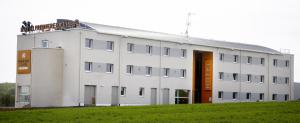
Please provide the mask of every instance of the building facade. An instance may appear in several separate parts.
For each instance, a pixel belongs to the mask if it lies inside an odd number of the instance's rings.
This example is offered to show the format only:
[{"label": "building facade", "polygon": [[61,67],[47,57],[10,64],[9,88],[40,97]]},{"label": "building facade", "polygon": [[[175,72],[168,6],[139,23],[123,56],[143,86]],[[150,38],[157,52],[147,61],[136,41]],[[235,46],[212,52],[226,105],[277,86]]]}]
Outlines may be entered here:
[{"label": "building facade", "polygon": [[41,30],[18,35],[17,49],[18,53],[16,84],[16,107],[42,107],[79,106],[94,105],[98,106],[137,105],[174,104],[189,103],[187,104],[200,103],[242,102],[261,101],[278,101],[293,100],[294,96],[293,86],[294,64],[294,56],[291,54],[284,54],[272,49],[261,46],[204,39],[133,29],[90,23],[84,22],[80,22],[76,28]]}]

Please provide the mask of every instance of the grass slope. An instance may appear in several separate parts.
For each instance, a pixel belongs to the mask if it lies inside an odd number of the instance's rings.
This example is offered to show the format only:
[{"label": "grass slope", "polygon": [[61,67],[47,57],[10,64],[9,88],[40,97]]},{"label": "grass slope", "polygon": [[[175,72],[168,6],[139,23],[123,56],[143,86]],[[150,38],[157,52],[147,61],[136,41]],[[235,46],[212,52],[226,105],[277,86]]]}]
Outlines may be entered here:
[{"label": "grass slope", "polygon": [[259,122],[268,122],[272,123],[279,122],[291,122],[295,123],[300,122],[300,101],[294,101],[292,102],[276,102],[254,103],[237,103],[215,104],[204,104],[182,105],[145,106],[116,107],[92,107],[70,108],[58,108],[21,110],[0,112],[0,122],[6,123],[15,122],[76,122],[89,123],[94,122],[115,123],[154,123],[152,122],[161,123],[187,123],[210,122],[221,122],[225,123],[230,122],[237,122],[235,123],[246,122],[252,123]]}]

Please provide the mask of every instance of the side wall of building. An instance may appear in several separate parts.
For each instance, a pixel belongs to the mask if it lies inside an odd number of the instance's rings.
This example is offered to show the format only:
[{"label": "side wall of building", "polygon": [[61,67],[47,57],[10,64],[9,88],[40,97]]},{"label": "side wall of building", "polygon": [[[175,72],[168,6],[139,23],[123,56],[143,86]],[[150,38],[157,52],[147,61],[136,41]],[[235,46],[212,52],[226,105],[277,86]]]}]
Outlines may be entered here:
[{"label": "side wall of building", "polygon": [[59,48],[55,49],[56,48],[33,48],[32,51],[32,71],[31,94],[31,106],[34,107],[57,107],[62,106],[62,96],[63,68],[63,49]]},{"label": "side wall of building", "polygon": [[[64,49],[63,64],[63,71],[62,94],[62,105],[65,106],[74,106],[79,105],[79,80],[80,54],[80,31],[76,30],[69,30],[65,31],[57,31],[42,33],[36,33],[24,35],[18,35],[18,46],[17,50],[30,50],[33,48],[42,48],[42,42],[47,40],[48,44],[48,48],[56,48],[60,47],[60,48]],[[17,84],[17,85],[28,86],[30,87],[32,78],[31,79],[31,74],[17,74],[16,80]]]}]

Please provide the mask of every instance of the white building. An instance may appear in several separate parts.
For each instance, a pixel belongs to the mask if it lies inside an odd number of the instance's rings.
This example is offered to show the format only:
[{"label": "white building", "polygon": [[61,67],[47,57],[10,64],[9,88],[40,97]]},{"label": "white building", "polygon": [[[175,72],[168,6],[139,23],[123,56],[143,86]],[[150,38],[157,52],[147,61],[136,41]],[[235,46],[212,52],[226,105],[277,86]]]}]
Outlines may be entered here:
[{"label": "white building", "polygon": [[[18,52],[18,60],[16,82],[16,107],[25,107],[74,106],[94,105],[99,106],[124,105],[148,105],[153,104],[202,103],[238,102],[261,101],[276,101],[293,100],[294,58],[293,54],[284,54],[272,49],[261,46],[212,40],[162,33],[90,23],[82,22],[78,23],[74,29],[69,27],[59,29],[49,25],[32,27],[32,32],[27,31],[23,34],[18,36],[17,48]],[[58,20],[57,24],[67,21],[68,20]]]}]

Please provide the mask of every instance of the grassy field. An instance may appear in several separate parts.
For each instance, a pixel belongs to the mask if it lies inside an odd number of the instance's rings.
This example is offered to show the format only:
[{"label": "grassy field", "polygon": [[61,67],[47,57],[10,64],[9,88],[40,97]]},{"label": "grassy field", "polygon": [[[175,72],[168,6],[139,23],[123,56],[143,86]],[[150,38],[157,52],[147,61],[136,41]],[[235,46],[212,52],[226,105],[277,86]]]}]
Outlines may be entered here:
[{"label": "grassy field", "polygon": [[10,111],[4,111],[0,112],[0,122],[6,123],[25,122],[76,122],[89,123],[94,122],[115,123],[154,123],[152,122],[161,123],[187,123],[210,122],[224,122],[222,123],[234,122],[238,123],[243,122],[255,123],[256,122],[268,122],[272,123],[277,122],[281,123],[285,122],[300,123],[300,101],[293,101],[291,102],[277,102],[255,103],[237,103],[215,104],[204,104],[182,105],[145,106],[116,107],[86,107],[64,108],[35,109],[31,109]]}]

